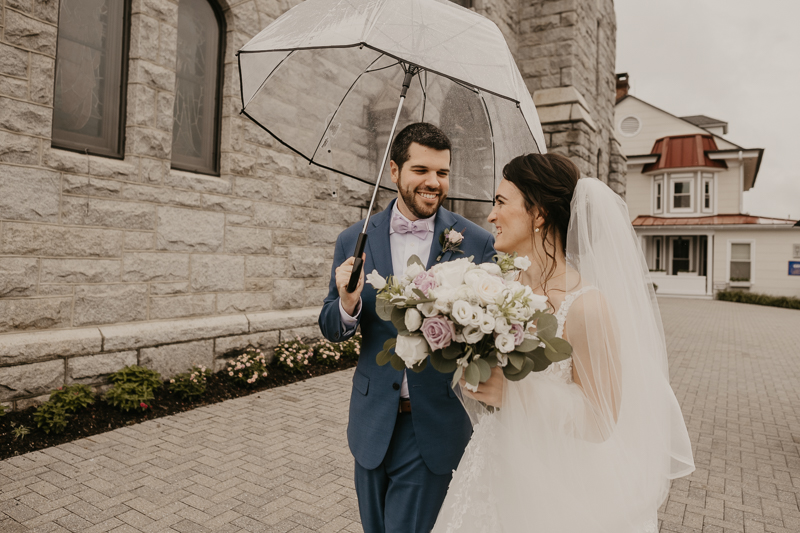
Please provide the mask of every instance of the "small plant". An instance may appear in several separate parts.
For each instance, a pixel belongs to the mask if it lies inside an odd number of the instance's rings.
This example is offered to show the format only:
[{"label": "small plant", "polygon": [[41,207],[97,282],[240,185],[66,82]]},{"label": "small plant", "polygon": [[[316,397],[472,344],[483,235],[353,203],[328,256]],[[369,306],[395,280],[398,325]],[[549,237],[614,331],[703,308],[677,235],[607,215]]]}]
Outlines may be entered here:
[{"label": "small plant", "polygon": [[314,354],[314,363],[330,367],[335,366],[340,360],[342,358],[341,347],[327,340],[323,339],[312,346]]},{"label": "small plant", "polygon": [[66,427],[70,415],[64,407],[57,402],[49,401],[41,405],[34,414],[34,419],[38,428],[43,429],[47,434],[52,433],[61,433]]},{"label": "small plant", "polygon": [[1,404],[0,405],[0,417],[5,416],[5,406]]},{"label": "small plant", "polygon": [[14,439],[22,439],[30,433],[30,429],[23,425],[17,426],[13,423],[11,424],[12,428],[12,432],[14,435]]},{"label": "small plant", "polygon": [[185,400],[195,397],[203,395],[206,390],[207,380],[211,373],[206,367],[202,366],[193,366],[189,372],[180,374],[169,380],[169,390]]},{"label": "small plant", "polygon": [[263,353],[261,349],[253,348],[248,348],[245,352],[227,363],[224,372],[235,382],[243,386],[253,386],[268,375],[266,356]]},{"label": "small plant", "polygon": [[51,392],[49,401],[60,405],[69,413],[73,413],[94,403],[94,393],[92,389],[85,385],[79,384],[77,385],[65,386]]},{"label": "small plant", "polygon": [[774,296],[750,292],[731,290],[726,291],[720,291],[716,293],[716,298],[719,300],[760,305],[786,308],[793,309],[800,309],[800,299],[798,298],[783,296]]},{"label": "small plant", "polygon": [[361,334],[358,333],[349,339],[339,344],[339,348],[341,351],[343,359],[351,361],[357,361],[361,352],[361,348],[362,338]]},{"label": "small plant", "polygon": [[307,368],[314,354],[312,348],[303,342],[298,335],[295,339],[281,342],[275,349],[275,358],[274,363],[285,370],[292,373],[297,373],[301,372]]},{"label": "small plant", "polygon": [[154,398],[153,391],[161,386],[161,377],[158,372],[136,365],[130,365],[112,374],[108,377],[114,385],[106,392],[105,399],[107,403],[126,412],[133,409],[145,409],[149,407],[148,402]]}]

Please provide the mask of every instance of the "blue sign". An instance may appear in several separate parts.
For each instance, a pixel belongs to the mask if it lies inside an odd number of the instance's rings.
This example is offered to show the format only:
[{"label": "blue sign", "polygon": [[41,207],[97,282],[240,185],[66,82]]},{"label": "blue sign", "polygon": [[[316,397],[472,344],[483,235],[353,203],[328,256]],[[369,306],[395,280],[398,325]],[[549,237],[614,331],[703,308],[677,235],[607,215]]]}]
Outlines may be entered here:
[{"label": "blue sign", "polygon": [[788,275],[793,276],[800,276],[800,261],[791,261],[789,262],[788,271]]}]

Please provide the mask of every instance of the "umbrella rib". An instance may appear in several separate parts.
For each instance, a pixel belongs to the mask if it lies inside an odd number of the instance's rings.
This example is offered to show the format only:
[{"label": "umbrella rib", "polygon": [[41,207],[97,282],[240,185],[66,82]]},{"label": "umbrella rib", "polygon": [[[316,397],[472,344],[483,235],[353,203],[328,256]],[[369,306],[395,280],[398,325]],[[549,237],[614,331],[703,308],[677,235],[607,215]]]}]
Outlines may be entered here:
[{"label": "umbrella rib", "polygon": [[325,135],[341,107],[344,101],[350,93],[355,85],[368,70],[368,69],[384,56],[383,52],[374,60],[359,74],[345,93],[322,133],[318,142],[318,144],[313,153],[310,160],[313,162],[317,152],[325,138]]},{"label": "umbrella rib", "polygon": [[[417,75],[420,85],[423,96],[422,113],[421,122],[424,122],[425,113],[427,100],[427,93],[424,86],[422,82],[422,75],[418,76]],[[426,85],[427,83],[427,71],[423,71],[425,75]]]},{"label": "umbrella rib", "polygon": [[[495,181],[497,176],[496,155],[494,137],[492,120],[484,97],[481,91],[477,91],[480,97],[489,126],[491,138],[492,156],[493,162],[492,167],[493,183],[496,191],[497,184]],[[492,194],[492,200],[493,206],[495,202],[494,198],[494,194]]]},{"label": "umbrella rib", "polygon": [[[264,86],[270,78],[285,61],[294,54],[294,50],[288,53],[272,70],[265,78],[248,102],[245,105],[243,101],[243,109],[251,102]],[[241,59],[239,59],[240,67],[241,69]]]},{"label": "umbrella rib", "polygon": [[398,65],[402,63],[401,61],[396,61],[398,62],[383,67],[372,70],[366,70],[365,72],[371,73],[376,72],[390,68]]}]

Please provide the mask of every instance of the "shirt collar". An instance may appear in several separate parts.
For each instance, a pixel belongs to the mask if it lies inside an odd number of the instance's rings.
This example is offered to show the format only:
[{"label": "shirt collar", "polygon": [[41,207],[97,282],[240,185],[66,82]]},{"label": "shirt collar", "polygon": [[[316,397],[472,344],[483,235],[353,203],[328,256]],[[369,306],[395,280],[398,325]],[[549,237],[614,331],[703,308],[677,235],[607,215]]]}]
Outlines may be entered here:
[{"label": "shirt collar", "polygon": [[[433,232],[435,228],[435,221],[438,211],[431,216],[425,219],[417,219],[416,224],[423,223],[427,226],[429,232]],[[398,216],[410,223],[411,221],[404,215],[400,211],[398,207],[398,202],[399,201],[395,200],[392,210],[392,217]],[[390,224],[389,235],[395,233]]]}]

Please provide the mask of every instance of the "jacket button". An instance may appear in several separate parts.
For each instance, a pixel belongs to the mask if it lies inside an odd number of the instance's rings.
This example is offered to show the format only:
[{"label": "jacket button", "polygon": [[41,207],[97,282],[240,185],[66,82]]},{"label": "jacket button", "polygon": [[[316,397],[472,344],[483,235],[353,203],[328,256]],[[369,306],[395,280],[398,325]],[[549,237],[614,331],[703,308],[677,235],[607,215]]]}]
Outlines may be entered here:
[{"label": "jacket button", "polygon": [[392,386],[394,390],[399,390],[400,388],[400,384],[394,382]]}]

